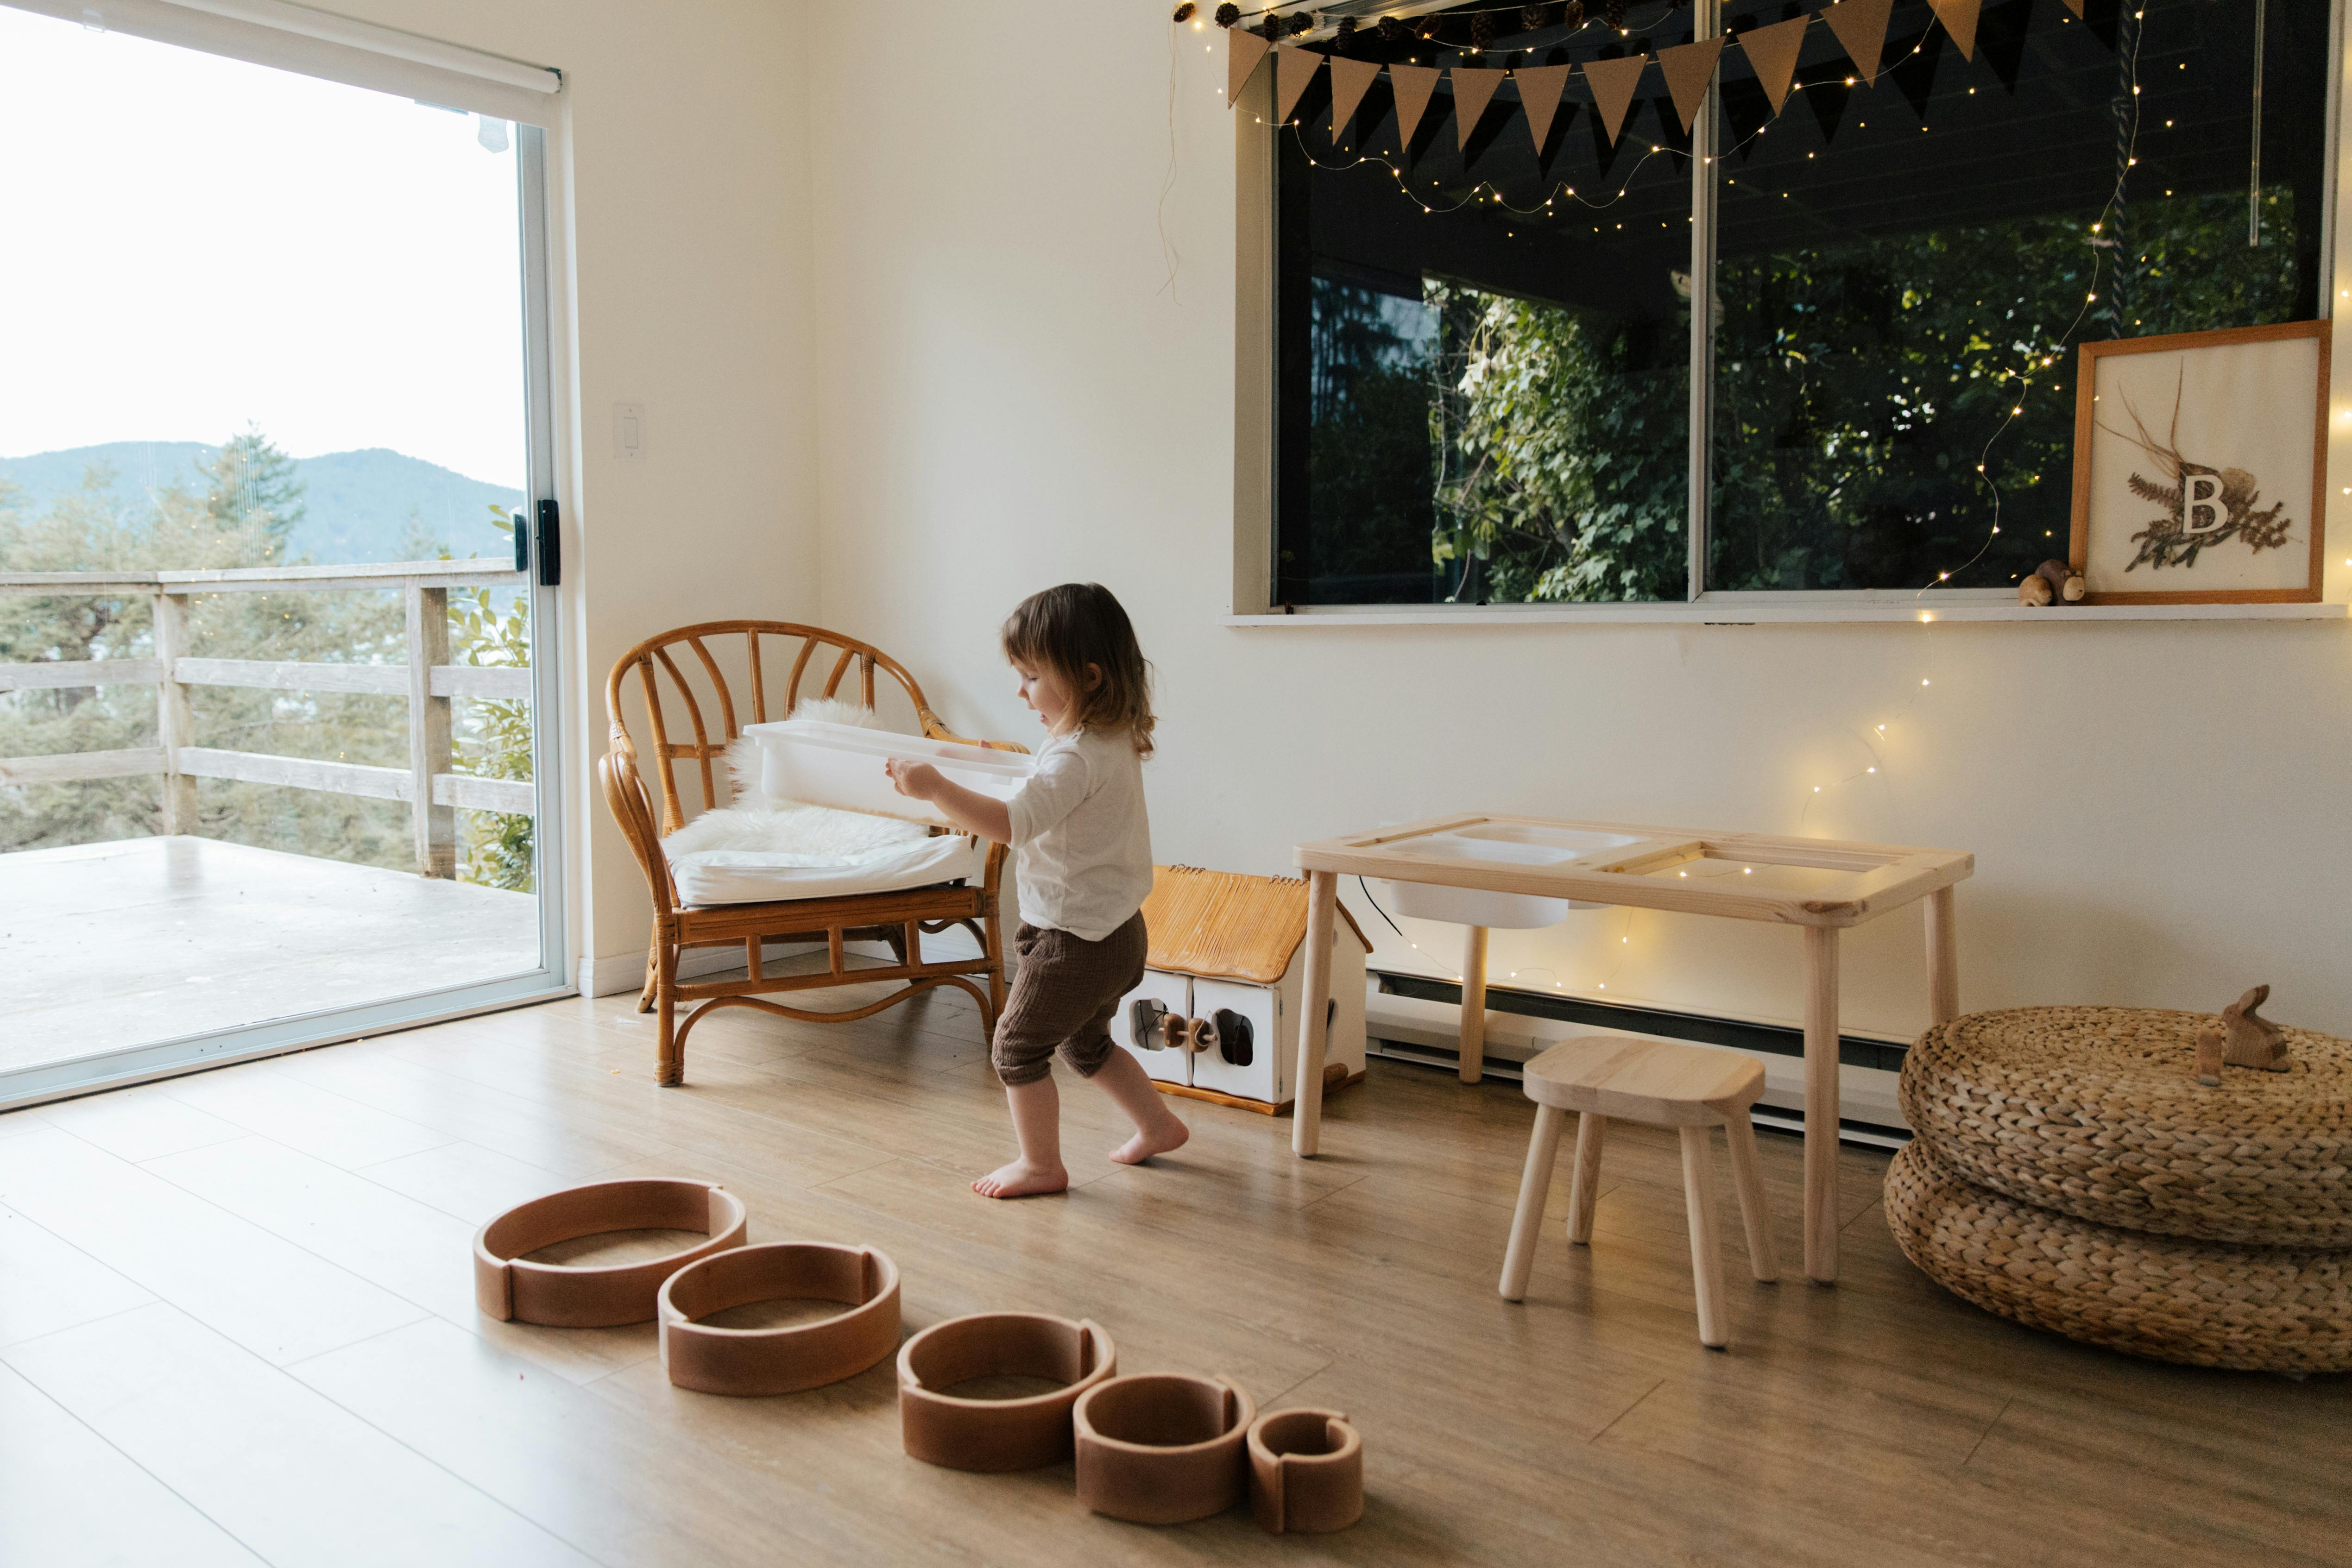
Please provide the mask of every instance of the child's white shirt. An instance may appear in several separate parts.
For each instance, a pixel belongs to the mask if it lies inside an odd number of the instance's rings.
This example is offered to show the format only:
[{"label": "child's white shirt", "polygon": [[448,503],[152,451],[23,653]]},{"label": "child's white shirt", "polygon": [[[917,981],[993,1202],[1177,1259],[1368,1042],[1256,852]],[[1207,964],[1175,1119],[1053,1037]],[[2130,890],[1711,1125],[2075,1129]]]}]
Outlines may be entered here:
[{"label": "child's white shirt", "polygon": [[1103,940],[1138,913],[1154,881],[1140,761],[1126,731],[1081,730],[1050,739],[1036,754],[1034,771],[1025,786],[1007,801],[1020,917],[1031,925],[1064,930],[1089,942]]}]

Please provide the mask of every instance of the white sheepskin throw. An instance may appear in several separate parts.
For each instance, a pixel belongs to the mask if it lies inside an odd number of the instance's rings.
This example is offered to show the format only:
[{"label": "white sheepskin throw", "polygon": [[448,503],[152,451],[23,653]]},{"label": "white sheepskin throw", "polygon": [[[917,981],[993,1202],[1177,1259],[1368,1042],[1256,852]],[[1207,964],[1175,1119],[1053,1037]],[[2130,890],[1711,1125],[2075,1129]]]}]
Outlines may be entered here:
[{"label": "white sheepskin throw", "polygon": [[[710,851],[741,851],[778,856],[778,864],[845,870],[929,836],[924,825],[770,798],[761,794],[761,761],[757,743],[746,737],[733,742],[723,758],[732,790],[730,807],[707,810],[662,841],[664,851],[671,856]],[[880,730],[889,728],[872,709],[838,699],[807,698],[795,706],[790,717]]]}]

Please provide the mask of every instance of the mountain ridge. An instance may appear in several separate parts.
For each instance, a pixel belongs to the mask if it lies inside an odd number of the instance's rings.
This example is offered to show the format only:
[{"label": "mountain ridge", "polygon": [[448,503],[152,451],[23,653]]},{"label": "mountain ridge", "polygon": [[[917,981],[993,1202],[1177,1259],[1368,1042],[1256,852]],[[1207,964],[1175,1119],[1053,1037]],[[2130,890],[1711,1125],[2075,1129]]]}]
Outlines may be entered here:
[{"label": "mountain ridge", "polygon": [[[510,554],[509,538],[491,526],[489,506],[522,507],[522,491],[480,480],[388,448],[370,447],[290,460],[303,486],[304,516],[289,535],[291,551],[323,565],[415,559],[412,537],[461,558]],[[124,441],[0,459],[0,482],[16,486],[23,514],[35,517],[56,500],[81,490],[89,470],[100,467],[112,476],[102,492],[121,510],[141,511],[151,506],[153,493],[175,482],[199,493],[204,484],[196,465],[218,454],[219,446],[205,443]]]}]

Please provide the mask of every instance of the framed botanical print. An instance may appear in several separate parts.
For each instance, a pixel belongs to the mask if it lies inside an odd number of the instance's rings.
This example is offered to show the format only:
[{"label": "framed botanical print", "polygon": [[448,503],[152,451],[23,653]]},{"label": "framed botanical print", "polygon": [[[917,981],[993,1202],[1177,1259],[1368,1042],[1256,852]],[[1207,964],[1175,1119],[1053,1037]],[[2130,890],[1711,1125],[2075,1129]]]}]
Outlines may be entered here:
[{"label": "framed botanical print", "polygon": [[2324,558],[2328,322],[2304,322],[2085,343],[2080,348],[2070,560],[2084,574],[2089,603],[2309,602],[2321,599]]}]

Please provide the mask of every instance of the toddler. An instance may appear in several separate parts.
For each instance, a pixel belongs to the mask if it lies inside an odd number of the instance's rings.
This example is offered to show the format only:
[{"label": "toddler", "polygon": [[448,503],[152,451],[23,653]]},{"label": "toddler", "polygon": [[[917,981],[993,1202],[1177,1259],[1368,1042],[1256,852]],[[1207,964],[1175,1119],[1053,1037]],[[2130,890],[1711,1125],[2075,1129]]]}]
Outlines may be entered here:
[{"label": "toddler", "polygon": [[1117,1048],[1108,1031],[1122,998],[1143,979],[1149,939],[1139,906],[1154,883],[1140,765],[1152,749],[1148,667],[1123,607],[1097,584],[1065,584],[1033,595],[1017,607],[1002,630],[1002,648],[1020,680],[1019,694],[1049,732],[1028,783],[1007,801],[959,787],[928,764],[895,760],[885,765],[898,792],[929,803],[964,830],[1013,846],[1020,924],[1014,943],[1019,967],[992,1041],[992,1059],[1005,1089],[1020,1151],[1016,1159],[971,1184],[983,1197],[1008,1198],[1063,1191],[1069,1182],[1059,1147],[1058,1095],[1049,1065],[1056,1050],[1074,1071],[1102,1087],[1136,1125],[1136,1134],[1109,1156],[1130,1166],[1182,1145],[1190,1131],[1167,1107],[1134,1055]]}]

